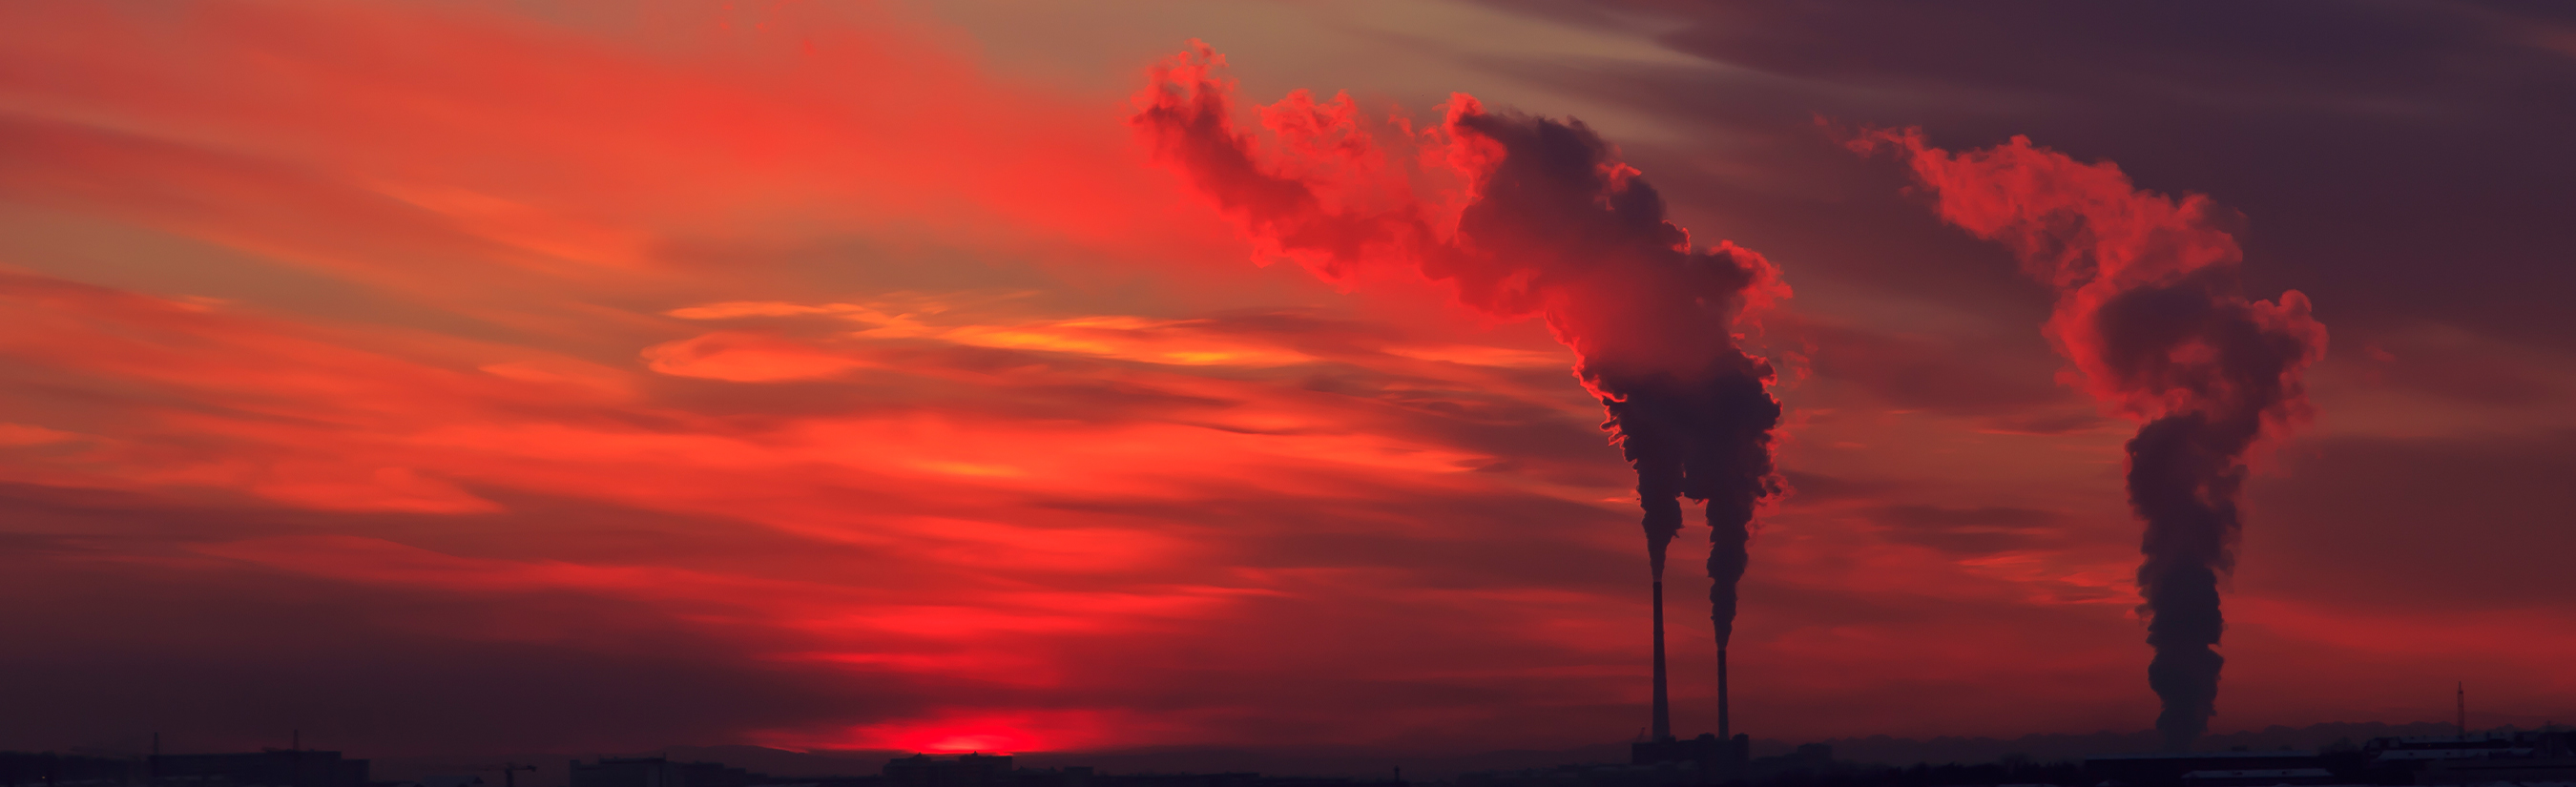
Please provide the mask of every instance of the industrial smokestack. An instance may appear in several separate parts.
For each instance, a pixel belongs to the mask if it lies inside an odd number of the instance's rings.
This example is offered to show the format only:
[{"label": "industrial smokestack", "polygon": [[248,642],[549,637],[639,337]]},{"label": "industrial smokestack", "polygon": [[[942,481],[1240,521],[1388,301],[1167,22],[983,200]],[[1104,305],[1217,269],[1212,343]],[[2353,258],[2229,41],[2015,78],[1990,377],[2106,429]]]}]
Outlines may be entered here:
[{"label": "industrial smokestack", "polygon": [[[1320,103],[1301,90],[1260,113],[1279,144],[1266,150],[1233,126],[1229,82],[1212,76],[1223,59],[1194,41],[1192,51],[1156,67],[1133,122],[1162,161],[1175,166],[1241,226],[1267,257],[1290,257],[1329,282],[1349,283],[1363,265],[1406,264],[1432,279],[1453,285],[1460,303],[1502,320],[1541,317],[1578,358],[1575,375],[1606,407],[1609,428],[1635,472],[1657,601],[1657,640],[1661,643],[1660,586],[1666,549],[1683,524],[1679,498],[1705,501],[1711,532],[1712,619],[1721,651],[1731,638],[1751,519],[1759,502],[1780,492],[1771,457],[1771,436],[1782,410],[1769,391],[1774,369],[1738,347],[1736,331],[1753,327],[1752,315],[1790,293],[1768,259],[1728,242],[1703,247],[1669,221],[1659,193],[1582,122],[1488,111],[1470,95],[1453,94],[1443,123],[1417,132],[1408,123],[1370,126],[1347,96]],[[1670,736],[1661,646],[1657,648],[1655,733]],[[1417,183],[1456,183],[1454,192],[1424,196]],[[1424,148],[1390,155],[1381,140]]]},{"label": "industrial smokestack", "polygon": [[2186,751],[2208,728],[2224,660],[2215,649],[2224,630],[2218,579],[2232,569],[2241,525],[2238,503],[2249,451],[2265,436],[2279,436],[2309,416],[2302,372],[2323,355],[2327,336],[2302,292],[2288,290],[2275,302],[2246,299],[2237,272],[2243,258],[2221,209],[2199,194],[2177,199],[2135,189],[2126,175],[2107,162],[2086,165],[2017,136],[2003,146],[1959,154],[1926,145],[1918,129],[1866,131],[1850,143],[1856,151],[1894,148],[1907,158],[1919,182],[1938,194],[1938,212],[1948,222],[2013,249],[2027,274],[2057,289],[2056,306],[2043,332],[2080,373],[2086,390],[2111,411],[2144,422],[2127,447],[2129,501],[2145,525],[2138,583],[2153,649],[2148,681],[2164,704],[2156,724],[2170,750]]},{"label": "industrial smokestack", "polygon": [[[1732,732],[1725,661],[1739,605],[1738,587],[1749,562],[1749,527],[1759,501],[1779,492],[1770,456],[1770,433],[1783,412],[1768,391],[1770,367],[1729,347],[1746,364],[1677,385],[1670,378],[1586,373],[1594,388],[1628,392],[1622,399],[1603,398],[1637,473],[1651,547],[1670,539],[1657,524],[1668,520],[1677,531],[1680,512],[1674,494],[1705,502],[1704,514],[1710,527],[1711,549],[1706,565],[1711,580],[1711,618],[1719,657],[1721,738]],[[1660,551],[1650,555],[1660,569]]]},{"label": "industrial smokestack", "polygon": [[1674,740],[1671,732],[1663,610],[1663,583],[1658,577],[1652,584],[1653,645],[1652,666],[1653,695],[1652,702],[1652,740],[1660,742]]},{"label": "industrial smokestack", "polygon": [[1729,688],[1728,683],[1727,649],[1722,647],[1718,651],[1717,671],[1718,681],[1718,737],[1722,740],[1731,740],[1732,736],[1731,729]]}]

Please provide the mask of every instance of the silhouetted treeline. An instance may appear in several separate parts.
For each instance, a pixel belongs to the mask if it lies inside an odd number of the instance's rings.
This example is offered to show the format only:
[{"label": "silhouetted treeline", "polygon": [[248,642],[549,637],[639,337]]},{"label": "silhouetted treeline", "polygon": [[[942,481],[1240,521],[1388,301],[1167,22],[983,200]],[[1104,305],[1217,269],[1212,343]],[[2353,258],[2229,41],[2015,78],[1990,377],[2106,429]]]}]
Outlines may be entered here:
[{"label": "silhouetted treeline", "polygon": [[[2014,755],[2031,761],[2074,760],[2105,753],[2158,751],[2164,739],[2152,730],[2123,733],[2101,732],[2086,734],[2037,734],[2008,739],[1946,736],[1923,740],[1877,736],[1825,740],[1840,760],[1888,765],[1999,762]],[[2206,751],[2299,749],[2318,750],[2380,737],[2446,735],[2457,731],[2452,724],[2433,722],[2391,724],[2373,723],[2327,723],[2295,728],[2277,725],[2262,730],[2211,734],[2202,738],[2198,749]],[[1786,753],[1791,746],[1783,741],[1755,740],[1756,754]]]}]

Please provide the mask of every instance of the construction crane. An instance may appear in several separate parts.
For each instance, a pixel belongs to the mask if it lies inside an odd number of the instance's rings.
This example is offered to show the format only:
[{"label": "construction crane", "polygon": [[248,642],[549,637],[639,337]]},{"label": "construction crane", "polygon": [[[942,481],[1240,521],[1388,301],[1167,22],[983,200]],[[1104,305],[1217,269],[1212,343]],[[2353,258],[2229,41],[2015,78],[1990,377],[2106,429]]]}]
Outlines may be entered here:
[{"label": "construction crane", "polygon": [[523,771],[536,771],[538,766],[530,765],[520,765],[513,762],[497,768],[485,768],[480,770],[498,770],[504,773],[505,787],[515,787],[515,773]]}]

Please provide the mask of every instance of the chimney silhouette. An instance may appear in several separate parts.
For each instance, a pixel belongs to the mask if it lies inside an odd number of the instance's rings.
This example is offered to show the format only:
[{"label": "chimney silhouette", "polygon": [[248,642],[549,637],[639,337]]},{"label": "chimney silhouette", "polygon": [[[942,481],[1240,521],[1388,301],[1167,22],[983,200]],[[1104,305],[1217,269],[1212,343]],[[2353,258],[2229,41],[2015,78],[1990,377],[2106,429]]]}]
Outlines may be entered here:
[{"label": "chimney silhouette", "polygon": [[1652,601],[1653,623],[1653,649],[1652,672],[1653,677],[1652,740],[1658,742],[1672,741],[1668,692],[1663,605],[1663,584],[1659,577],[1653,583]]},{"label": "chimney silhouette", "polygon": [[1732,741],[1729,710],[1727,650],[1724,646],[1718,649],[1718,738],[1723,741]]}]

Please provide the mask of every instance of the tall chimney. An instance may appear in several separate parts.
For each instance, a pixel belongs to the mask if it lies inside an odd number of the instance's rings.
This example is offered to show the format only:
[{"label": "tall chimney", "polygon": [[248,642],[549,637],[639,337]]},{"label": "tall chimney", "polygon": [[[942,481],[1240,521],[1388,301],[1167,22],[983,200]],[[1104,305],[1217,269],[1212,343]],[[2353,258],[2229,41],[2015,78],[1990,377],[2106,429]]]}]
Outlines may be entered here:
[{"label": "tall chimney", "polygon": [[1723,741],[1732,741],[1730,725],[1727,662],[1727,648],[1720,647],[1718,653],[1718,738]]},{"label": "tall chimney", "polygon": [[1663,605],[1663,583],[1658,579],[1653,582],[1653,651],[1652,672],[1653,676],[1652,739],[1657,742],[1672,741],[1668,692]]}]

